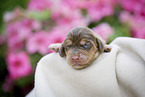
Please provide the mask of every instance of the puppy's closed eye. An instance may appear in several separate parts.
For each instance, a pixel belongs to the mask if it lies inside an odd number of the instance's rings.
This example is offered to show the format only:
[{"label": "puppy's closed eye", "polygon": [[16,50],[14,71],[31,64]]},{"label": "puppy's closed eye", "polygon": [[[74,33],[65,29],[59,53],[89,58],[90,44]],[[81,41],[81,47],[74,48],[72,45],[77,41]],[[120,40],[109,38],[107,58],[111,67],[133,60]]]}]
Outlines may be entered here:
[{"label": "puppy's closed eye", "polygon": [[80,41],[80,45],[85,45],[87,42],[87,40],[83,39]]},{"label": "puppy's closed eye", "polygon": [[72,45],[73,44],[71,40],[66,40],[64,44],[65,44],[66,50],[68,50]]},{"label": "puppy's closed eye", "polygon": [[90,49],[92,45],[91,42],[90,42],[86,40],[83,40],[79,43],[81,44],[79,45],[85,49],[89,50]]},{"label": "puppy's closed eye", "polygon": [[72,41],[70,40],[66,40],[65,43],[67,46],[71,46],[72,45]]}]

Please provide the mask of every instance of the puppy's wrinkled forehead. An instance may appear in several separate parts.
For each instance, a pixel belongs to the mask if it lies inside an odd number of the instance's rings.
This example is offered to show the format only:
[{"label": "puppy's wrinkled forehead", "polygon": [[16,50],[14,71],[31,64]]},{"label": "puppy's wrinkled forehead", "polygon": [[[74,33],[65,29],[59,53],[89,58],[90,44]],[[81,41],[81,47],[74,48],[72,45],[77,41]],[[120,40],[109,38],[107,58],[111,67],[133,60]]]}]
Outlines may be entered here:
[{"label": "puppy's wrinkled forehead", "polygon": [[77,27],[73,29],[68,33],[67,38],[71,38],[71,39],[76,41],[77,40],[84,37],[87,38],[89,38],[93,40],[94,38],[95,40],[95,38],[92,31],[89,29],[85,27]]}]

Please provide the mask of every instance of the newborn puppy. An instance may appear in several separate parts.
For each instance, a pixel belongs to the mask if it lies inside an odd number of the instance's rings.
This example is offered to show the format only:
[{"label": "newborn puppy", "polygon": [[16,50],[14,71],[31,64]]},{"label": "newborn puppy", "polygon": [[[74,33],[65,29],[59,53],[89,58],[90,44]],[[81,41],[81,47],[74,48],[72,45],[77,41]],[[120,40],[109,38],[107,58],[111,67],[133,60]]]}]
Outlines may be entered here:
[{"label": "newborn puppy", "polygon": [[67,36],[65,40],[62,44],[53,44],[49,46],[49,49],[57,51],[59,51],[60,56],[62,57],[66,57],[67,63],[73,67],[73,68],[78,69],[82,69],[90,65],[96,57],[100,54],[105,51],[110,51],[110,47],[107,45],[105,45],[105,41],[98,35],[93,32],[93,31],[88,28],[84,27],[77,27],[73,29],[67,34]]}]

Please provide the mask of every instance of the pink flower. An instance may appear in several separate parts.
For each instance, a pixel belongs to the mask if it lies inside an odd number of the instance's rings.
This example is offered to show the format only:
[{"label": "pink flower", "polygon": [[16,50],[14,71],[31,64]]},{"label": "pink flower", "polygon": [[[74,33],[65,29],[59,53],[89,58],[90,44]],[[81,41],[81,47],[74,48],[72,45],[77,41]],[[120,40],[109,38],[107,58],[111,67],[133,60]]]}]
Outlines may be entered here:
[{"label": "pink flower", "polygon": [[49,35],[50,36],[52,36],[49,38],[49,42],[52,43],[61,43],[65,40],[66,34],[65,29],[59,29],[58,27],[53,29],[52,30]]},{"label": "pink flower", "polygon": [[144,4],[145,6],[145,1],[143,0],[119,0],[120,3],[122,7],[126,10],[130,12],[133,12],[133,14],[140,15],[145,17],[145,8]]},{"label": "pink flower", "polygon": [[48,52],[48,47],[49,43],[48,39],[52,36],[49,36],[49,34],[45,32],[36,32],[35,34],[30,37],[27,41],[26,46],[27,51],[32,54],[36,52],[39,52],[41,54],[47,54]]},{"label": "pink flower", "polygon": [[42,10],[49,9],[51,7],[52,3],[52,1],[50,0],[31,0],[29,4],[28,5],[28,9],[31,10],[36,10],[41,11]]},{"label": "pink flower", "polygon": [[20,40],[20,37],[12,37],[8,39],[8,44],[7,42],[9,49],[9,51],[16,51],[22,49],[24,46],[24,42],[21,38]]},{"label": "pink flower", "polygon": [[60,1],[67,5],[71,7],[72,8],[76,8],[78,3],[80,3],[78,1],[80,0],[62,0]]},{"label": "pink flower", "polygon": [[21,52],[16,54],[13,53],[9,53],[7,60],[8,66],[8,70],[12,79],[16,79],[27,76],[28,75],[31,73],[31,69],[32,69],[28,56],[25,52]]},{"label": "pink flower", "polygon": [[[49,45],[55,43],[62,43],[64,41],[67,34],[68,30],[70,30],[70,29],[63,25],[64,26],[57,26],[52,29],[49,33],[49,38],[48,39]],[[49,48],[49,52],[51,53],[56,51],[51,51]]]},{"label": "pink flower", "polygon": [[63,5],[63,2],[62,5],[60,4],[57,9],[55,9],[52,13],[52,19],[56,22],[56,26],[61,26],[59,25],[66,27],[66,28],[70,28],[78,26],[86,26],[89,24],[87,22],[82,15],[80,10],[72,8],[71,8],[67,5]]},{"label": "pink flower", "polygon": [[18,7],[19,8],[15,8],[13,12],[6,12],[4,15],[4,22],[9,23],[7,22],[12,22],[13,20],[18,19],[21,15],[22,17],[22,10]]},{"label": "pink flower", "polygon": [[133,17],[130,13],[126,11],[122,11],[120,14],[119,19],[122,23],[127,23],[128,25],[132,25],[133,23]]},{"label": "pink flower", "polygon": [[120,18],[119,16],[121,22],[123,23],[127,23],[128,25],[131,29],[133,37],[145,39],[145,28],[144,30],[145,24],[145,18],[143,16],[137,15],[130,15],[132,14],[126,11],[124,11],[120,14]]},{"label": "pink flower", "polygon": [[13,23],[11,23],[7,25],[7,29],[8,37],[15,37],[16,36],[21,38],[22,40],[28,38],[31,34],[32,30],[37,30],[41,28],[41,26],[39,22],[37,21],[32,20],[28,19],[22,19]]},{"label": "pink flower", "polygon": [[117,0],[60,0],[63,2],[67,5],[71,7],[72,8],[85,9],[86,9],[93,5],[93,4],[98,2],[99,3],[104,3],[109,4],[113,6],[116,4]]},{"label": "pink flower", "polygon": [[123,8],[124,8],[129,11],[132,11],[134,6],[132,5],[136,5],[136,0],[120,0],[121,3]]},{"label": "pink flower", "polygon": [[131,27],[131,29],[141,28],[145,27],[145,18],[143,16],[137,15],[131,15],[131,13],[126,11],[123,11],[123,13],[122,11],[119,17],[119,18],[122,23],[126,23],[130,25],[127,26]]},{"label": "pink flower", "polygon": [[135,29],[132,34],[134,36],[132,37],[138,38],[145,39],[145,28],[141,28],[143,29]]},{"label": "pink flower", "polygon": [[32,30],[35,30],[40,29],[41,26],[39,22],[32,20],[26,19],[22,19],[22,20],[14,22],[15,23],[11,23],[7,25],[7,29],[8,41],[8,46],[10,49],[11,50],[17,50],[22,48],[24,44],[24,40],[25,40],[29,37],[31,36],[32,32]]},{"label": "pink flower", "polygon": [[132,32],[133,36],[134,37],[144,39],[145,39],[145,18],[140,16],[134,16],[133,21],[133,23],[130,27],[132,28],[133,34]]},{"label": "pink flower", "polygon": [[[102,0],[96,1],[80,0],[74,0],[76,1],[70,0],[61,0],[58,2],[53,2],[53,6],[51,8],[52,14],[52,18],[57,21],[56,22],[61,24],[64,23],[71,24],[73,20],[74,21],[78,21],[78,22],[74,24],[81,23],[81,25],[78,24],[78,25],[75,25],[78,26],[79,25],[80,26],[85,26],[87,25],[88,21],[84,20],[85,19],[82,15],[81,13],[81,9],[86,9],[88,13],[87,17],[89,17],[91,21],[97,21],[101,19],[105,16],[108,16],[113,14],[114,10],[113,11],[113,6],[114,6],[112,2],[116,0]],[[85,21],[84,24],[86,24],[86,25],[82,25],[84,23],[81,22]]]},{"label": "pink flower", "polygon": [[112,4],[107,2],[107,0],[106,1],[104,0],[105,1],[99,0],[98,2],[94,2],[90,4],[87,8],[88,16],[90,17],[91,21],[98,21],[103,18],[103,17],[112,15],[114,13],[113,6]]},{"label": "pink flower", "polygon": [[[58,24],[64,25],[62,24],[73,25],[75,24],[76,25],[80,25],[85,26],[86,24],[84,20],[82,14],[81,16],[81,11],[77,9],[72,8],[64,3],[62,1],[57,8],[54,9],[56,10],[52,10],[52,18],[56,23],[56,24],[60,25]],[[73,24],[73,22],[76,22],[77,20],[78,22]]]},{"label": "pink flower", "polygon": [[98,34],[105,40],[107,40],[110,35],[114,32],[112,28],[111,28],[109,24],[105,23],[103,23],[97,26],[98,27],[93,28],[93,31]]},{"label": "pink flower", "polygon": [[139,29],[137,30],[142,29],[145,27],[145,17],[141,16],[133,16],[133,21],[132,19],[133,22],[131,26],[132,29]]}]

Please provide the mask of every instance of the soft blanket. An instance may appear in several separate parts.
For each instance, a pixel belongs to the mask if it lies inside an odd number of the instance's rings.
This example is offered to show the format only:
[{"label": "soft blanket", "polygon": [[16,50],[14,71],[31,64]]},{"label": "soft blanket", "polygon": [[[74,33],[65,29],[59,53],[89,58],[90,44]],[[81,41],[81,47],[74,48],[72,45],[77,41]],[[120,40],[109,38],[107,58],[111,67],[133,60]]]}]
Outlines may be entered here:
[{"label": "soft blanket", "polygon": [[116,38],[110,45],[112,48],[111,52],[107,53],[103,53],[97,58],[96,58],[90,66],[84,69],[80,70],[76,70],[67,64],[65,58],[60,57],[58,53],[55,53],[49,54],[43,57],[39,62],[36,69],[35,78],[35,86],[33,90],[26,96],[29,97],[145,97],[145,40],[141,39],[129,38]]}]

